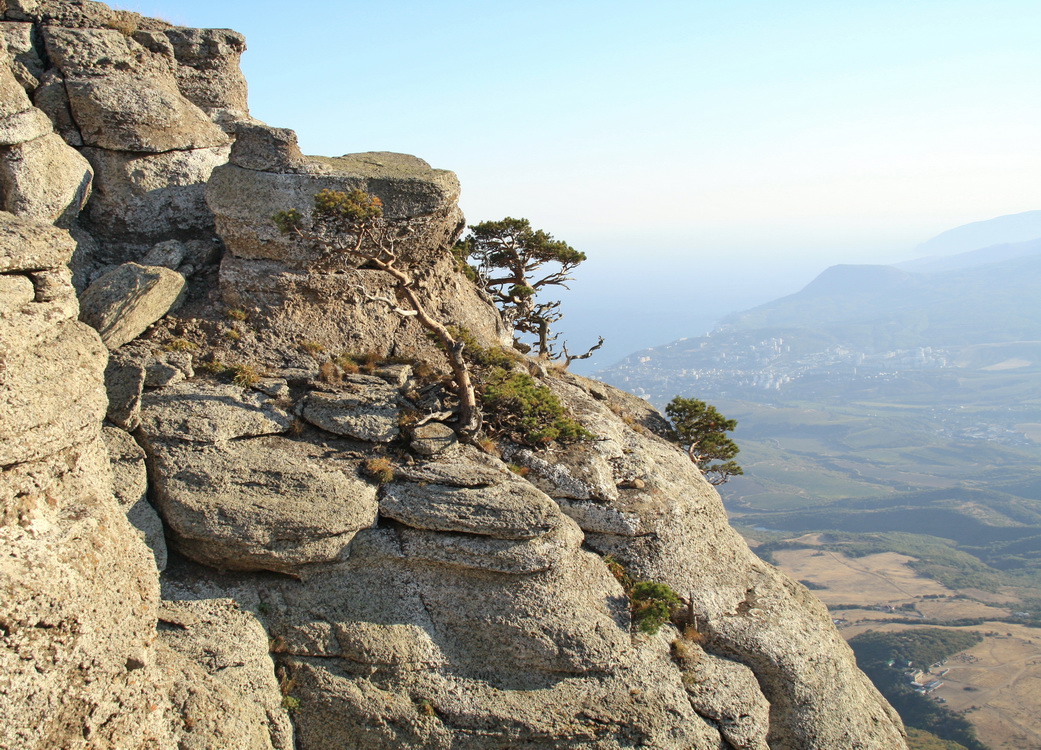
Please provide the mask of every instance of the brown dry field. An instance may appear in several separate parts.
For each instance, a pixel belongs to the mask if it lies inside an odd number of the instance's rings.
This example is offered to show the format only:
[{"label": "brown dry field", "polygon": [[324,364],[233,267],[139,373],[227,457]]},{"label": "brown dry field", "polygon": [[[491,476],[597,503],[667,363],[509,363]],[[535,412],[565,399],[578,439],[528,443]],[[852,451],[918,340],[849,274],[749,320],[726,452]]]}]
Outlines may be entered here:
[{"label": "brown dry field", "polygon": [[[934,695],[945,699],[952,710],[963,711],[976,728],[979,738],[993,750],[1041,750],[1041,630],[999,622],[989,622],[961,629],[984,633],[984,641],[968,651],[950,658],[945,667],[951,669]],[[1009,598],[992,592],[971,591],[955,592],[915,573],[907,564],[912,558],[891,552],[855,558],[823,550],[781,550],[773,553],[787,575],[829,587],[811,592],[826,603],[861,603],[866,606],[893,605],[914,602],[918,611],[930,619],[950,619],[1007,615],[1008,610],[969,599],[950,599],[957,593],[998,601]],[[834,616],[850,622],[839,630],[847,640],[867,630],[892,631],[912,629],[920,626],[887,622],[890,617],[907,615],[860,608],[832,612]],[[944,598],[920,600],[923,594],[939,594]]]},{"label": "brown dry field", "polygon": [[953,593],[933,580],[920,576],[906,564],[913,558],[893,552],[880,553],[854,558],[833,551],[808,549],[774,551],[774,556],[782,570],[798,580],[805,580],[828,587],[826,590],[813,590],[814,594],[827,604],[854,603],[867,605],[896,604],[913,601],[915,597],[928,594],[941,595]]}]

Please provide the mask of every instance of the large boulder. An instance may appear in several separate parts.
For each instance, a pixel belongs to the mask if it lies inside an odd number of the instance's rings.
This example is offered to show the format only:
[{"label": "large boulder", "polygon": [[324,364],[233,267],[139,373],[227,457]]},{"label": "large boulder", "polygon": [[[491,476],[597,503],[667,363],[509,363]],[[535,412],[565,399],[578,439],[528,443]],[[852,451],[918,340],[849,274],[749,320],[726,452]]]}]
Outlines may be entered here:
[{"label": "large boulder", "polygon": [[303,577],[310,565],[340,560],[348,555],[348,546],[358,530],[374,526],[377,519],[376,487],[359,477],[357,459],[327,457],[331,446],[274,436],[230,442],[220,445],[148,440],[155,498],[177,548],[193,559],[215,568],[227,570],[269,570]]},{"label": "large boulder", "polygon": [[378,377],[362,375],[352,375],[333,393],[314,392],[310,394],[303,404],[300,415],[310,423],[328,432],[369,442],[384,443],[394,440],[399,434],[400,397],[397,388]]},{"label": "large boulder", "polygon": [[203,111],[181,94],[175,72],[176,62],[171,55],[155,53],[119,31],[112,29],[80,29],[46,26],[44,32],[47,50],[53,62],[64,76],[71,112],[86,145],[115,150],[158,153],[172,150],[221,146],[229,143],[228,137]]},{"label": "large boulder", "polygon": [[61,137],[48,131],[46,135],[31,140],[0,148],[0,183],[4,210],[31,219],[68,226],[76,217],[90,195],[93,173],[89,163],[74,149],[67,145]]},{"label": "large boulder", "polygon": [[126,263],[101,276],[88,287],[81,297],[81,319],[98,331],[109,349],[115,349],[135,339],[150,326],[169,312],[183,299],[185,280],[181,274],[163,267],[152,267]]},{"label": "large boulder", "polygon": [[159,240],[207,238],[214,235],[213,216],[205,201],[205,184],[214,168],[227,161],[229,147],[220,146],[152,154],[113,151],[86,147],[83,152],[95,172],[95,190],[86,207],[84,219],[91,232],[105,244],[106,261],[119,263],[138,258]]}]

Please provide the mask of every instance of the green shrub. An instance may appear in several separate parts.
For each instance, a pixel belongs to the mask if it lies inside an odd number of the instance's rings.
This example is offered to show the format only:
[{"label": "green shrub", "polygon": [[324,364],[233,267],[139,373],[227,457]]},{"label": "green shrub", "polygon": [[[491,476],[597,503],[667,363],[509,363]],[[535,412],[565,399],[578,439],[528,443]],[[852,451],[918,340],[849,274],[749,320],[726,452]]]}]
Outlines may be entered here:
[{"label": "green shrub", "polygon": [[557,397],[548,387],[540,385],[529,374],[509,371],[496,366],[489,371],[480,384],[480,391],[485,412],[486,425],[490,430],[507,435],[514,441],[534,447],[543,446],[554,441],[565,443],[592,439],[593,435],[580,424],[566,415],[564,408]]},{"label": "green shrub", "polygon": [[682,604],[681,600],[677,593],[666,584],[645,581],[634,584],[630,593],[631,610],[634,625],[641,632],[655,635],[663,624],[669,621],[674,610]]}]

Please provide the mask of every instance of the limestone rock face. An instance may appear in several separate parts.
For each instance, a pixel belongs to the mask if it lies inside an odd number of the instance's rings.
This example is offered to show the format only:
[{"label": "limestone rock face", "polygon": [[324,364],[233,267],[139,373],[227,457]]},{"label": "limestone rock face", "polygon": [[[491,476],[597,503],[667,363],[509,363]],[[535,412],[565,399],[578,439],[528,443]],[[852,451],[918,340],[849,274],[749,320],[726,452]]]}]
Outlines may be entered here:
[{"label": "limestone rock face", "polygon": [[136,338],[150,326],[173,309],[182,298],[186,281],[180,274],[163,267],[149,267],[126,262],[98,279],[83,294],[81,300],[81,319],[99,332],[107,347],[115,349]]},{"label": "limestone rock face", "polygon": [[[78,308],[67,267],[74,245],[67,232],[0,213],[0,425],[0,595],[0,748],[43,750],[78,747],[221,747],[292,748],[292,739],[261,626],[230,605],[195,605],[198,624],[168,645],[156,639],[159,593],[157,562],[162,531],[144,499],[143,454],[128,434],[108,427],[109,450],[100,435],[105,398],[102,376],[107,355],[97,333],[77,320]],[[128,517],[154,539],[154,557]],[[113,467],[118,498],[113,493]]]},{"label": "limestone rock face", "polygon": [[[684,454],[645,427],[638,432],[617,418],[609,406],[626,415],[633,424],[655,424],[642,400],[572,375],[550,382],[567,409],[600,438],[590,445],[612,465],[617,485],[632,487],[634,479],[640,479],[641,489],[622,489],[616,500],[578,502],[567,496],[562,506],[578,523],[586,525],[586,544],[602,554],[613,554],[637,579],[663,581],[691,600],[708,652],[730,658],[750,668],[770,705],[770,746],[819,749],[841,747],[885,748],[903,746],[901,726],[895,713],[856,666],[851,650],[832,626],[826,608],[804,588],[754,556],[728,524],[716,494]],[[613,529],[600,519],[629,517],[629,529],[619,523]],[[829,654],[824,662],[806,657],[819,653]],[[532,461],[531,474],[547,469]],[[838,693],[850,697],[840,703],[833,698]]]}]

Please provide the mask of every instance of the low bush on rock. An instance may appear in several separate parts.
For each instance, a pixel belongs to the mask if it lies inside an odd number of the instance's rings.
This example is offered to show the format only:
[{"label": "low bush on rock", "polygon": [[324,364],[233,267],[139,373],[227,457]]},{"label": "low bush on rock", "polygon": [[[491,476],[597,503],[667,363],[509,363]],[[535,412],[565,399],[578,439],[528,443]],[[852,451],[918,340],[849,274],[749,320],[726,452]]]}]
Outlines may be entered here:
[{"label": "low bush on rock", "polygon": [[548,387],[539,384],[529,374],[509,371],[497,366],[479,381],[479,390],[485,411],[486,426],[492,432],[507,436],[516,442],[535,447],[540,447],[555,441],[565,443],[592,439],[593,435],[580,424],[568,416],[559,400]]}]

